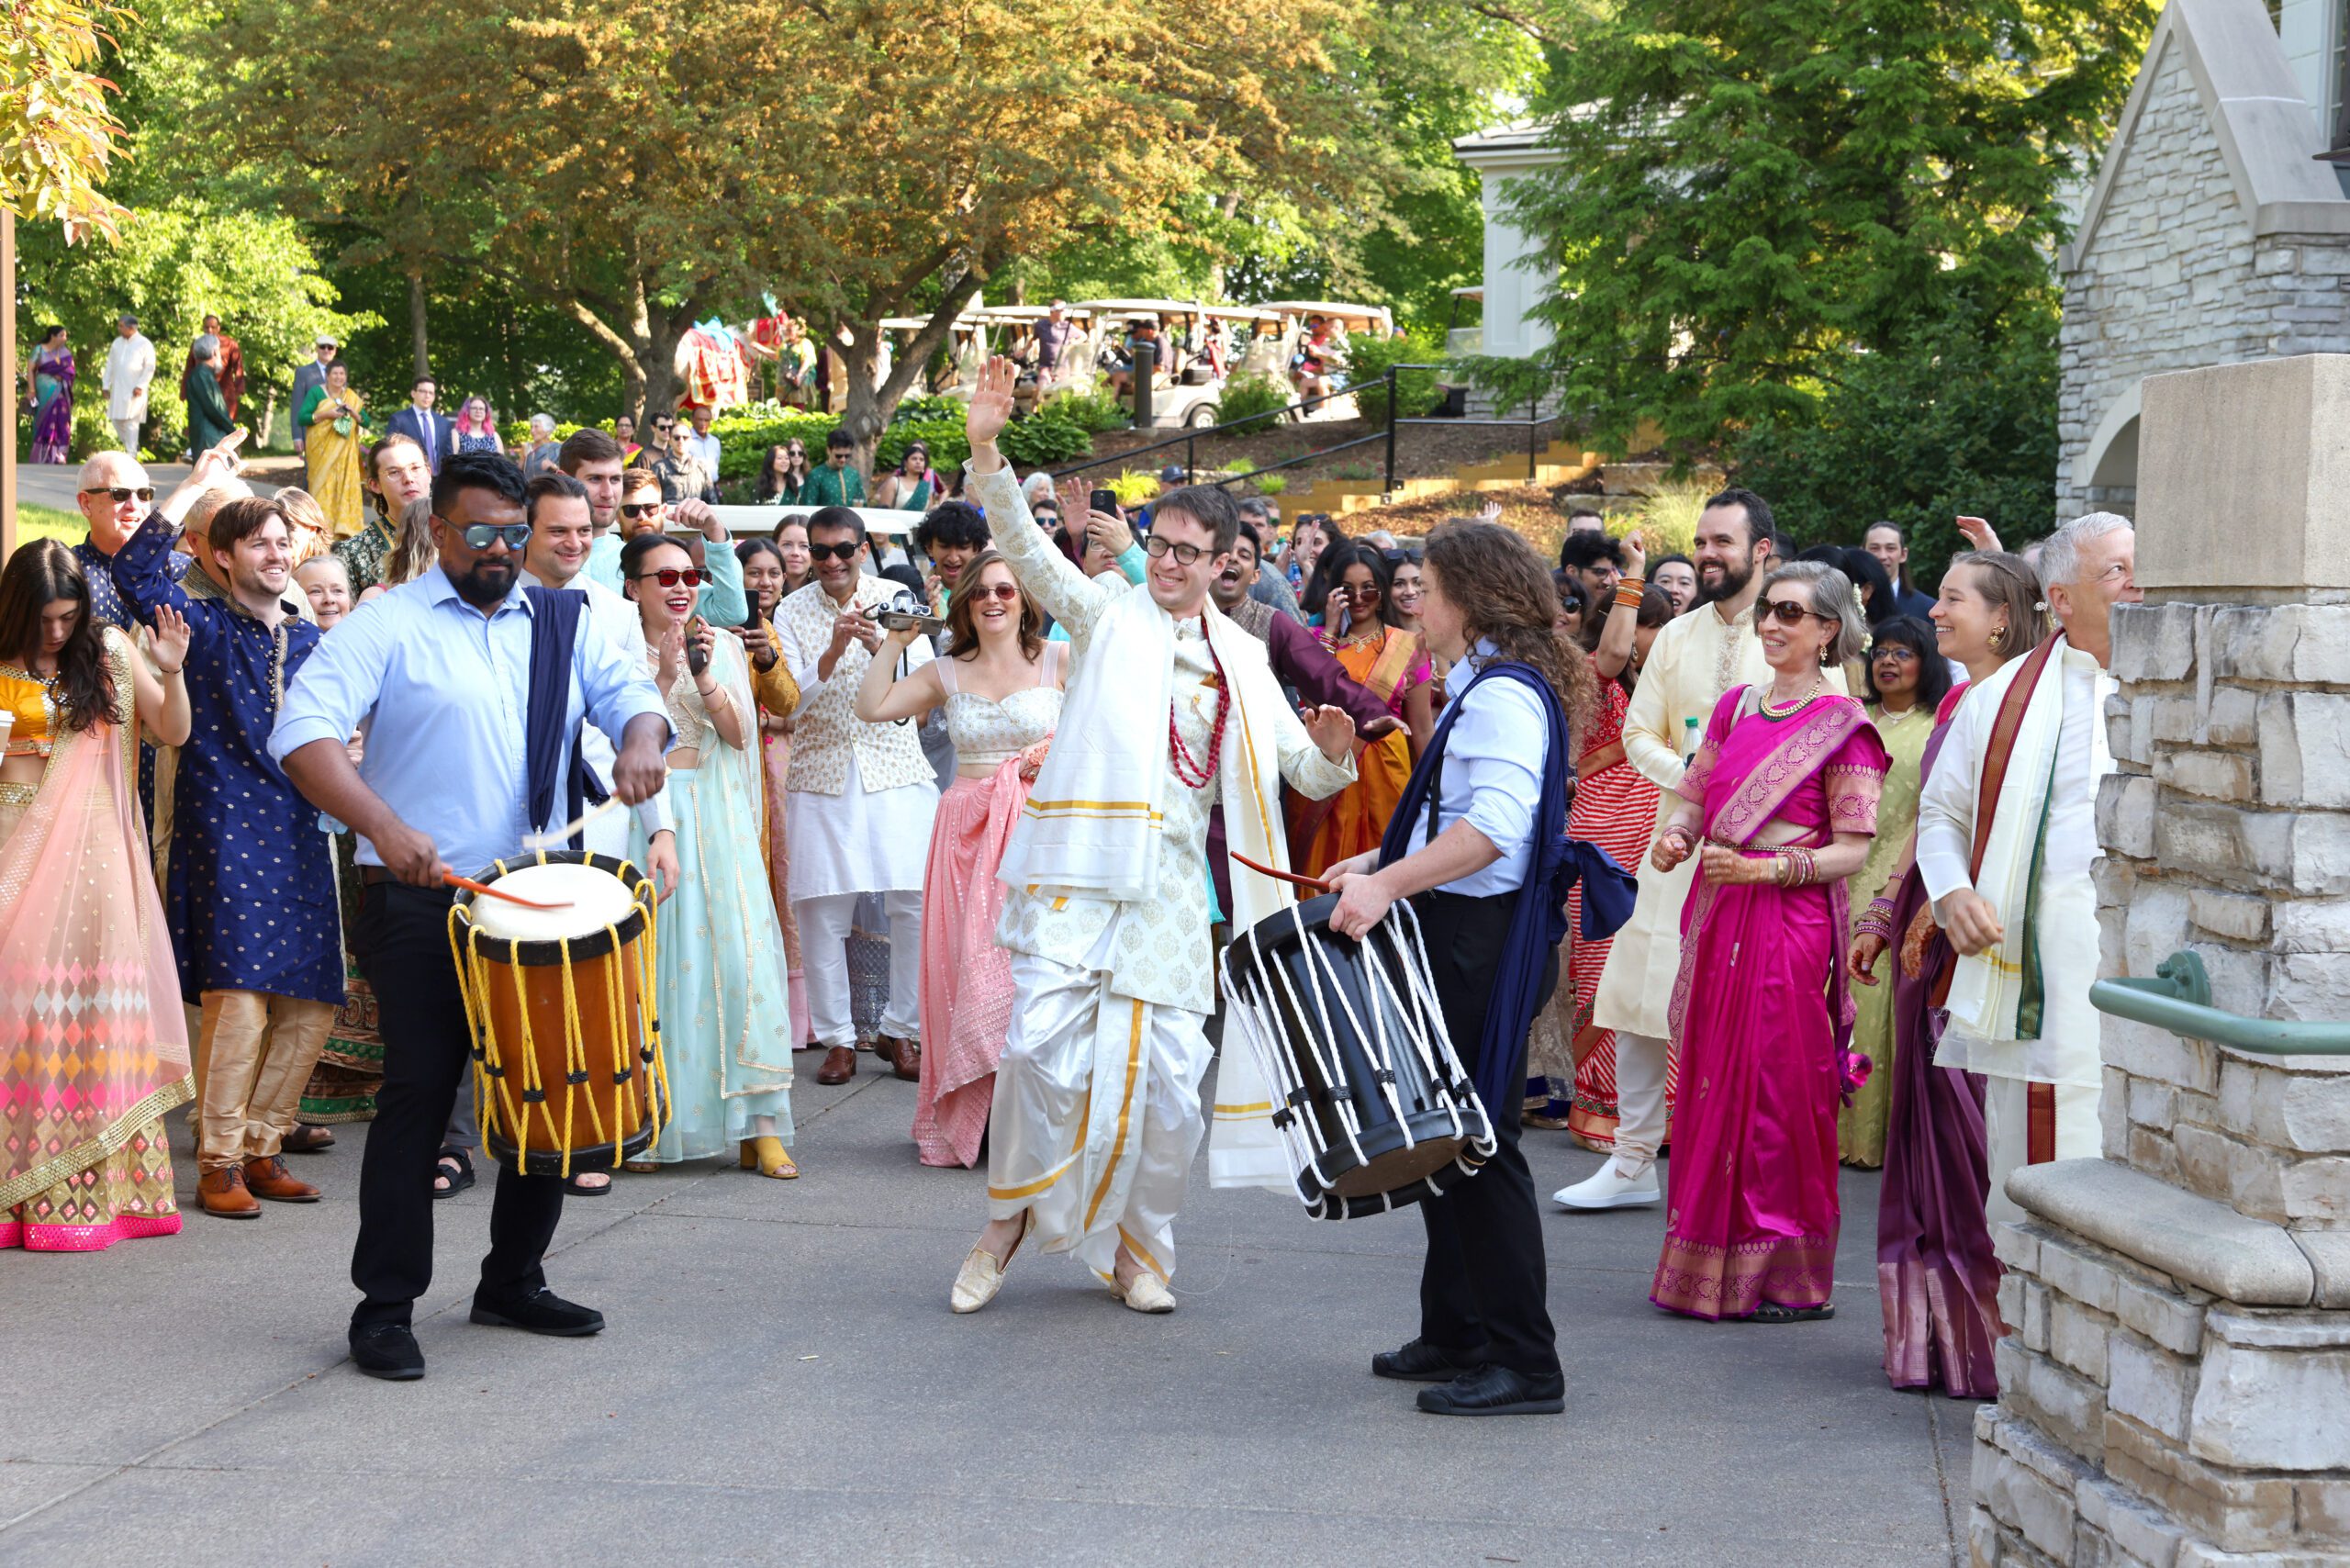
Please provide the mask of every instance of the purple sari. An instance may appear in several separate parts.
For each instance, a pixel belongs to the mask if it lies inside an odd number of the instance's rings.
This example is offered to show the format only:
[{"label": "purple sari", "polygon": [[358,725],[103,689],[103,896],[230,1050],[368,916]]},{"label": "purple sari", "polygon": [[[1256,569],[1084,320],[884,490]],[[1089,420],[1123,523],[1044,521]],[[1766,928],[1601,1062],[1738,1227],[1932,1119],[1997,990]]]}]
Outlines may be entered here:
[{"label": "purple sari", "polygon": [[[1650,1297],[1659,1307],[1707,1319],[1752,1316],[1763,1305],[1815,1308],[1830,1299],[1839,1223],[1836,1109],[1855,1075],[1848,1056],[1854,1011],[1844,980],[1845,893],[1841,879],[1785,889],[1770,883],[1716,885],[1699,872],[1683,913],[1682,962],[1669,1014],[1680,1050],[1680,1082],[1668,1202],[1668,1230]],[[1839,832],[1871,834],[1888,757],[1859,702],[1824,695],[1781,720],[1762,715],[1740,687],[1724,696],[1678,791],[1702,807],[1706,840],[1759,854],[1764,840],[1820,848]]]},{"label": "purple sari", "polygon": [[[1995,1298],[2001,1271],[1993,1254],[1985,1215],[1987,1167],[1981,1078],[1931,1061],[1945,1015],[1934,995],[1955,958],[1946,937],[1934,928],[1915,976],[1901,965],[1902,938],[1921,913],[1931,921],[1923,879],[1913,865],[1897,884],[1894,919],[1897,945],[1891,956],[1896,1046],[1878,1223],[1877,1264],[1885,1328],[1884,1368],[1894,1387],[1930,1387],[1939,1379],[1952,1398],[1992,1399],[1998,1392],[1992,1348],[2002,1331]],[[1921,773],[1930,778],[1960,692],[1953,691],[1921,756]]]},{"label": "purple sari", "polygon": [[44,348],[34,355],[30,366],[35,420],[31,437],[30,461],[36,464],[62,464],[67,462],[72,432],[73,388],[76,375],[76,359],[69,349],[52,354]]}]

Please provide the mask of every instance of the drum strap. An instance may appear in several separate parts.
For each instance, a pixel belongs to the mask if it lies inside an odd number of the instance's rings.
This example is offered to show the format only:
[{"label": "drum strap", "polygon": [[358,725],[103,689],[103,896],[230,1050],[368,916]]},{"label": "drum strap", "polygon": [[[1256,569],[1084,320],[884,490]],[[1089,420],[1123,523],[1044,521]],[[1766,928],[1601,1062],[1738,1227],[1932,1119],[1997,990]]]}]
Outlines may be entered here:
[{"label": "drum strap", "polygon": [[[525,588],[532,606],[532,636],[526,718],[527,807],[533,830],[579,816],[584,802],[602,803],[609,792],[587,767],[578,730],[565,734],[576,639],[587,599],[582,591],[533,587]],[[565,801],[559,815],[555,795],[558,774],[564,774]],[[584,848],[581,835],[575,834],[571,848]]]}]

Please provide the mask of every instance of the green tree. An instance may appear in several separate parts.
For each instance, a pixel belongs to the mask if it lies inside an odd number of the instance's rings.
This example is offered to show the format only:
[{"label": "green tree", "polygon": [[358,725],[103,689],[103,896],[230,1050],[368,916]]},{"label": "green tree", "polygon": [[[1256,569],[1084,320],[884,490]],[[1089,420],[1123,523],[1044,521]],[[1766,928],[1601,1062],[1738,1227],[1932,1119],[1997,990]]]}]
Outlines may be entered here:
[{"label": "green tree", "polygon": [[106,39],[104,28],[125,13],[109,0],[17,0],[0,12],[0,207],[20,218],[55,220],[68,238],[113,233],[122,210],[98,189],[121,148],[121,127],[106,99],[111,84],[95,72]]},{"label": "green tree", "polygon": [[[1624,0],[1607,14],[1580,19],[1539,102],[1561,163],[1522,183],[1518,212],[1531,231],[1548,236],[1559,286],[1545,309],[1557,346],[1530,370],[1611,441],[1652,420],[1684,454],[1758,428],[1809,424],[1871,354],[1915,362],[1921,344],[1964,322],[1992,355],[2041,331],[2053,296],[2049,258],[2067,230],[2060,191],[2081,175],[2127,89],[2153,15],[2145,0]],[[1506,386],[1511,366],[1486,362],[1486,377]]]}]

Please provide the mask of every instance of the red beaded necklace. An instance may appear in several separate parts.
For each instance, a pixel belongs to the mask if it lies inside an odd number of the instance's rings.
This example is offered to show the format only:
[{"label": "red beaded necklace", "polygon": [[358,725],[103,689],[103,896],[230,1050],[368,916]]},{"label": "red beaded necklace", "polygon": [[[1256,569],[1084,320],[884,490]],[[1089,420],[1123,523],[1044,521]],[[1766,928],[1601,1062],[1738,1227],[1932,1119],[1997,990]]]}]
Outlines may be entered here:
[{"label": "red beaded necklace", "polygon": [[[1214,778],[1218,770],[1223,738],[1232,700],[1230,684],[1223,670],[1211,638],[1207,647],[1219,686],[1219,697],[1204,762],[1193,757],[1179,734],[1174,702],[1170,700],[1169,722],[1169,759],[1179,782],[1191,789],[1203,788]],[[1201,617],[1203,639],[1207,632],[1204,616]]]}]

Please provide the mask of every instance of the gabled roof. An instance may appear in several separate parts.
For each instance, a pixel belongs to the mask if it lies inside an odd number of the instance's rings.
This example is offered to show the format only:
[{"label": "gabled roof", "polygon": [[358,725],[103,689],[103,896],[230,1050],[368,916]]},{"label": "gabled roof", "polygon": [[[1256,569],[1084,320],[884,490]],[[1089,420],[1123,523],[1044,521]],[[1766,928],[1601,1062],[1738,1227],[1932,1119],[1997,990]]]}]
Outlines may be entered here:
[{"label": "gabled roof", "polygon": [[2143,62],[2103,156],[2073,241],[2061,252],[2060,266],[2070,272],[2095,242],[2099,223],[2120,177],[2166,50],[2177,50],[2192,81],[2253,238],[2277,233],[2350,233],[2350,207],[2331,165],[2314,161],[2324,149],[2311,107],[2305,99],[2261,0],[2169,0],[2153,32]]}]

